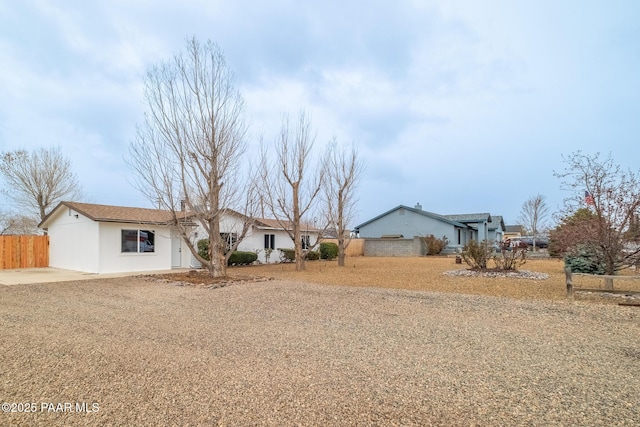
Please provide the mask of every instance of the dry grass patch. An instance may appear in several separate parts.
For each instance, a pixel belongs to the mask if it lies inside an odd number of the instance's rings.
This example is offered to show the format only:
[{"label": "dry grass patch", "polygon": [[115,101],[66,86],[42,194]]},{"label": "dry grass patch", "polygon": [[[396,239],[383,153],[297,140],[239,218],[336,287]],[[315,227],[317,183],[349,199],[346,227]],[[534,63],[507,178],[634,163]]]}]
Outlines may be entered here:
[{"label": "dry grass patch", "polygon": [[322,261],[306,262],[307,270],[296,273],[294,264],[277,264],[243,267],[235,267],[228,270],[231,275],[251,276],[266,276],[281,279],[333,285],[392,288],[415,290],[498,296],[526,299],[566,299],[566,291],[563,267],[563,262],[558,260],[529,260],[522,269],[549,274],[549,279],[545,280],[517,279],[500,277],[495,278],[481,277],[459,277],[442,275],[447,271],[468,268],[463,264],[456,264],[454,258],[446,257],[356,257],[347,259],[346,266],[340,269],[334,261]]},{"label": "dry grass patch", "polygon": [[[336,261],[307,261],[305,271],[297,272],[293,263],[287,263],[233,267],[228,269],[229,278],[215,279],[209,278],[206,271],[191,271],[187,273],[178,273],[162,276],[166,279],[210,287],[219,287],[239,281],[250,282],[277,279],[332,285],[363,287],[373,287],[466,294],[498,296],[521,299],[566,300],[566,286],[563,260],[554,259],[530,259],[520,270],[547,274],[549,279],[537,280],[529,278],[499,277],[471,277],[442,274],[449,271],[469,268],[466,264],[456,264],[453,257],[348,257],[345,267],[339,268]],[[603,279],[582,276],[573,276],[574,288],[603,288]],[[615,282],[615,288],[640,292],[640,275],[638,280],[620,280]],[[620,302],[620,297],[614,298],[578,293],[575,298],[615,303]],[[635,271],[630,270],[620,273],[624,275],[636,275]]]}]

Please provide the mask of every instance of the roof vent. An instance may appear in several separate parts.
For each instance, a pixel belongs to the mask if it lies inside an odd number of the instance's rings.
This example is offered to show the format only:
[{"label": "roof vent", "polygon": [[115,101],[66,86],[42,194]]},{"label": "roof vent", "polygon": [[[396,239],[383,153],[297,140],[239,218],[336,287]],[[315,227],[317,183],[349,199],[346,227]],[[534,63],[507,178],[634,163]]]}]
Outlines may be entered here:
[{"label": "roof vent", "polygon": [[415,205],[415,209],[422,210],[422,206],[419,202]]}]

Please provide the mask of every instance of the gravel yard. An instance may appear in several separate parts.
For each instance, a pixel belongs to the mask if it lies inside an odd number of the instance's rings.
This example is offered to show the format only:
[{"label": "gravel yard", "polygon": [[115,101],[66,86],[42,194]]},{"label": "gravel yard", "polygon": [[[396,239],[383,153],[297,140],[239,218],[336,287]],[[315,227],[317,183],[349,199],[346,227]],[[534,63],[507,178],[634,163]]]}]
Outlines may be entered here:
[{"label": "gravel yard", "polygon": [[[329,285],[284,279],[236,284],[214,289],[163,282],[145,276],[37,285],[0,286],[0,402],[17,404],[0,415],[0,425],[217,425],[402,426],[537,425],[634,426],[640,424],[640,309],[578,300],[512,298],[419,290]],[[475,278],[477,287],[491,287],[496,278]],[[543,286],[530,280],[531,287]]]}]

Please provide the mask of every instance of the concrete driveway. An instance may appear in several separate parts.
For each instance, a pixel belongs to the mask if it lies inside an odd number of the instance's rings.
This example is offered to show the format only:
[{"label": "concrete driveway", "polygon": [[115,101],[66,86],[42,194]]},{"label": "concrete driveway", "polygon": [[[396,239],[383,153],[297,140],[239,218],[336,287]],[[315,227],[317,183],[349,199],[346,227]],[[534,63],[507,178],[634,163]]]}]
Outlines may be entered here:
[{"label": "concrete driveway", "polygon": [[13,285],[42,283],[87,280],[99,278],[120,277],[147,274],[160,274],[179,271],[180,270],[169,270],[141,272],[117,273],[99,274],[45,267],[46,268],[37,268],[15,269],[0,270],[0,285]]}]

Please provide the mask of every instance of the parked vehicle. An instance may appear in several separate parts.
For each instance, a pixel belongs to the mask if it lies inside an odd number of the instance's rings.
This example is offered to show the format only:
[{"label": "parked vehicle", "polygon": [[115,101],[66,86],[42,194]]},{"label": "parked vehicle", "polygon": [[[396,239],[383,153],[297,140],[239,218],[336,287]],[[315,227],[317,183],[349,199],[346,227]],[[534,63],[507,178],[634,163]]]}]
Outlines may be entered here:
[{"label": "parked vehicle", "polygon": [[[516,246],[519,242],[526,244],[529,248],[533,248],[534,241],[534,237],[530,236],[522,236],[524,237],[511,238],[512,246]],[[548,247],[549,242],[547,237],[535,237],[535,244],[536,248],[543,249],[549,248]]]},{"label": "parked vehicle", "polygon": [[145,241],[140,241],[140,252],[154,252],[154,245],[148,240],[143,240]]},{"label": "parked vehicle", "polygon": [[139,252],[154,252],[154,246],[152,242],[150,241],[149,237],[149,233],[145,231],[140,231],[139,236]]},{"label": "parked vehicle", "polygon": [[152,241],[153,237],[152,233],[146,231],[128,230],[124,230],[122,237],[123,240],[122,245],[122,252],[154,252],[155,250],[154,245]]}]

